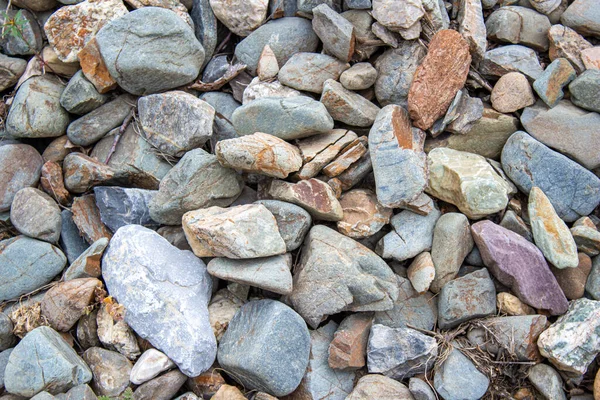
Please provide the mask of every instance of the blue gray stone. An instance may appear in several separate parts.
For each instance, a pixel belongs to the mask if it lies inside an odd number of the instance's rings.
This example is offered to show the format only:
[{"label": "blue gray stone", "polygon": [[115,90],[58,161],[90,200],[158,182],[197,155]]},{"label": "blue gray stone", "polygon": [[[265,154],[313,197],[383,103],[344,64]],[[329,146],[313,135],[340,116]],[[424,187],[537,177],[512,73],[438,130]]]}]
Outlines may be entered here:
[{"label": "blue gray stone", "polygon": [[550,107],[554,107],[564,96],[563,87],[569,84],[577,75],[575,70],[566,58],[558,58],[548,65],[540,77],[535,80],[533,84],[533,88],[544,103]]},{"label": "blue gray stone", "polygon": [[203,262],[188,251],[179,250],[158,234],[153,231],[138,225],[129,225],[119,229],[113,237],[102,261],[102,274],[109,293],[126,308],[125,321],[139,336],[145,339],[175,362],[181,371],[191,377],[198,376],[212,365],[216,354],[216,340],[210,325],[207,306],[210,299],[212,288],[212,281]]},{"label": "blue gray stone", "polygon": [[593,0],[574,0],[561,16],[561,22],[565,25],[584,35],[600,37],[600,3]]},{"label": "blue gray stone", "polygon": [[141,225],[147,227],[158,227],[158,223],[151,219],[148,206],[151,200],[158,191],[130,188],[100,186],[94,188],[95,199],[100,215],[102,223],[113,232],[116,232],[120,227],[132,224]]},{"label": "blue gray stone", "polygon": [[[600,114],[600,96],[597,95],[600,93],[600,70],[596,69],[588,69],[580,75],[569,85],[569,89],[571,96],[571,101],[576,105],[587,110],[594,111]],[[599,129],[596,124],[597,129]]]},{"label": "blue gray stone", "polygon": [[528,378],[533,385],[543,396],[545,398],[549,400],[566,400],[567,398],[563,389],[563,382],[561,377],[555,369],[546,364],[540,363],[530,368],[528,372]]},{"label": "blue gray stone", "polygon": [[218,352],[218,364],[244,385],[247,390],[260,390],[277,397],[284,396],[294,391],[301,382],[309,362],[311,338],[305,323],[297,313],[285,304],[272,300],[260,300],[247,303],[235,314],[220,342]]},{"label": "blue gray stone", "polygon": [[174,12],[160,7],[143,7],[107,23],[95,36],[102,57],[110,74],[124,90],[137,95],[146,95],[174,88],[190,83],[198,76],[205,57],[204,48],[196,38],[193,30]]},{"label": "blue gray stone", "polygon": [[207,83],[212,83],[216,81],[224,75],[228,71],[231,66],[228,60],[228,55],[219,55],[212,58],[206,65],[203,70],[202,75],[202,82]]},{"label": "blue gray stone", "polygon": [[488,38],[496,41],[514,43],[519,43],[539,51],[547,51],[549,46],[547,33],[551,26],[548,17],[536,11],[526,7],[505,5],[496,10],[486,18],[485,26]]},{"label": "blue gray stone", "polygon": [[44,164],[43,158],[34,147],[16,142],[12,143],[7,140],[0,140],[0,212],[9,211],[13,200],[16,193],[23,188],[28,187],[36,187],[40,178],[42,165]]},{"label": "blue gray stone", "polygon": [[0,15],[0,26],[7,26],[10,22],[6,19],[15,19],[17,14],[20,13],[22,22],[19,26],[19,33],[11,34],[3,33],[0,39],[0,45],[3,54],[10,55],[32,55],[41,52],[44,41],[41,29],[35,15],[25,9],[9,9],[6,6],[6,11]]},{"label": "blue gray stone", "polygon": [[62,271],[66,264],[67,259],[60,249],[49,243],[23,236],[18,236],[13,238],[0,241],[0,285],[0,301],[11,299],[39,288],[49,282]]},{"label": "blue gray stone", "polygon": [[266,23],[254,31],[237,45],[235,49],[235,56],[242,63],[247,65],[248,69],[251,73],[255,73],[260,56],[265,45],[269,44],[278,61],[278,65],[283,66],[293,54],[300,52],[315,52],[319,43],[318,38],[312,28],[311,22],[307,19],[296,17],[285,17]]},{"label": "blue gray stone", "polygon": [[592,268],[587,278],[585,286],[585,290],[592,298],[596,300],[600,300],[600,256],[597,256],[592,259]]},{"label": "blue gray stone", "polygon": [[56,244],[58,242],[61,230],[61,212],[55,200],[46,193],[34,188],[29,187],[22,189],[16,193],[11,206],[10,217],[13,226],[21,233],[30,237]]},{"label": "blue gray stone", "polygon": [[16,337],[13,333],[13,324],[7,313],[0,312],[0,351],[5,350],[15,345],[17,341]]},{"label": "blue gray stone", "polygon": [[297,0],[274,0],[269,2],[269,13],[271,19],[275,19],[285,17],[294,17],[297,11]]},{"label": "blue gray stone", "polygon": [[286,250],[289,252],[299,248],[312,224],[312,219],[309,213],[301,207],[294,204],[276,200],[257,200],[255,204],[261,204],[267,208],[274,216],[277,222],[279,232],[286,245]]},{"label": "blue gray stone", "polygon": [[69,112],[73,114],[82,115],[89,113],[102,105],[109,99],[108,95],[98,93],[94,85],[84,76],[82,71],[80,69],[69,81],[60,98],[60,104]]},{"label": "blue gray stone", "polygon": [[371,8],[372,4],[371,0],[344,0],[344,7],[350,9],[367,9],[367,10]]},{"label": "blue gray stone", "polygon": [[445,400],[477,400],[484,396],[489,386],[489,379],[475,367],[475,365],[461,352],[455,347],[450,353],[439,369],[435,372],[434,379],[434,386],[439,395]]},{"label": "blue gray stone", "polygon": [[312,9],[322,4],[326,4],[337,12],[341,12],[341,0],[298,0],[297,3],[298,11],[306,13],[312,13]]},{"label": "blue gray stone", "polygon": [[197,39],[203,47],[205,56],[202,65],[202,69],[211,60],[217,45],[217,20],[208,0],[192,0],[192,8],[190,12],[190,16],[194,25],[194,32]]},{"label": "blue gray stone", "polygon": [[231,94],[222,92],[206,92],[199,97],[215,108],[215,115],[213,125],[213,133],[210,140],[212,148],[215,148],[216,144],[221,140],[236,138],[239,137],[231,121],[233,112],[242,105],[235,100]]},{"label": "blue gray stone", "polygon": [[80,358],[72,347],[62,338],[58,332],[47,326],[41,326],[28,333],[11,352],[5,372],[5,387],[8,392],[22,396],[31,397],[44,390],[52,394],[64,392],[75,386],[87,383],[92,379],[92,373],[84,361]]},{"label": "blue gray stone", "polygon": [[13,348],[10,348],[0,352],[0,389],[1,391],[4,387],[4,378],[6,366],[7,366],[9,357],[13,350]]},{"label": "blue gray stone", "polygon": [[333,55],[342,61],[347,62],[352,59],[355,49],[355,34],[353,24],[348,20],[342,16],[328,5],[322,3],[312,9],[313,16],[312,21],[312,25],[313,29],[323,44],[323,49],[325,53]]},{"label": "blue gray stone", "polygon": [[591,172],[563,155],[553,151],[524,132],[518,131],[509,138],[502,152],[502,166],[505,172],[521,191],[527,195],[533,186],[539,187],[546,194],[559,216],[568,223],[574,221],[582,216],[586,216],[592,212],[600,202],[600,179]]},{"label": "blue gray stone", "polygon": [[540,77],[543,72],[541,65],[534,50],[521,45],[507,45],[505,46],[500,46],[486,52],[480,66],[480,72],[484,75],[495,77],[499,77],[509,72],[520,72],[527,76],[532,81]]},{"label": "blue gray stone", "polygon": [[326,54],[302,52],[293,55],[281,68],[277,76],[278,80],[285,85],[303,91],[308,91],[321,94],[325,80],[331,79],[338,80],[343,71],[348,69],[350,65]]},{"label": "blue gray stone", "polygon": [[409,390],[413,396],[414,400],[437,400],[436,394],[434,392],[431,388],[428,383],[421,379],[414,377],[409,379]]},{"label": "blue gray stone", "polygon": [[233,114],[231,121],[239,135],[249,135],[259,132],[270,134],[285,140],[297,139],[327,132],[333,128],[333,120],[322,103],[305,96],[288,98],[282,97],[267,97],[254,100],[236,109]]},{"label": "blue gray stone", "polygon": [[487,318],[482,322],[486,329],[485,330],[491,334],[493,345],[503,348],[507,351],[516,356],[519,361],[539,361],[541,359],[537,345],[537,340],[540,334],[546,329],[548,324],[546,316],[540,315],[522,315],[518,316],[511,316],[491,318]]},{"label": "blue gray stone", "polygon": [[66,255],[69,263],[73,262],[90,246],[87,242],[80,234],[79,230],[73,220],[73,214],[70,210],[66,209],[61,212],[62,223],[59,244]]}]

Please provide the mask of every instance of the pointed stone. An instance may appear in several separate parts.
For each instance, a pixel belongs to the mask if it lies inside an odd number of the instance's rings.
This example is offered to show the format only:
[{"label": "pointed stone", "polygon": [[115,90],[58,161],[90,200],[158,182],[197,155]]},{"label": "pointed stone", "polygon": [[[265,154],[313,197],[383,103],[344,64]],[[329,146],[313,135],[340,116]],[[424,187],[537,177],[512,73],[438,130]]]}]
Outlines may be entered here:
[{"label": "pointed stone", "polygon": [[328,349],[328,363],[331,368],[338,369],[359,369],[366,365],[365,359],[368,340],[373,317],[371,313],[356,313],[348,316],[341,322],[334,334]]},{"label": "pointed stone", "polygon": [[461,0],[458,16],[459,26],[459,32],[466,40],[469,44],[471,54],[475,63],[479,63],[483,58],[487,47],[486,32],[486,26],[484,20],[481,0]]},{"label": "pointed stone", "polygon": [[350,61],[354,53],[355,47],[355,37],[354,28],[351,23],[340,15],[326,4],[322,4],[312,9],[313,16],[312,25],[314,31],[323,43],[324,50],[328,53],[333,55],[342,61],[346,62]]},{"label": "pointed stone", "polygon": [[257,74],[260,80],[268,80],[277,77],[280,70],[277,60],[273,51],[267,43],[263,49],[260,56],[257,67]]}]

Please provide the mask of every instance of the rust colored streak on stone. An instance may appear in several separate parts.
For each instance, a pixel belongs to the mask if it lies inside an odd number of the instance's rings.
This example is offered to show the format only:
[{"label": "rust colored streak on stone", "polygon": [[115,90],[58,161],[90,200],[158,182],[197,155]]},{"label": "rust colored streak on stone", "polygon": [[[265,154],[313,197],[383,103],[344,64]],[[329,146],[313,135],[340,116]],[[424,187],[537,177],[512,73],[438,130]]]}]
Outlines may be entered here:
[{"label": "rust colored streak on stone", "polygon": [[73,220],[80,232],[87,242],[91,244],[101,238],[104,237],[111,239],[112,235],[108,229],[101,221],[99,211],[96,205],[94,195],[85,195],[74,199],[71,210],[73,214]]},{"label": "rust colored streak on stone", "polygon": [[392,118],[393,132],[398,144],[401,149],[413,149],[413,137],[410,119],[407,113],[404,109],[397,108],[393,110]]},{"label": "rust colored streak on stone", "polygon": [[96,39],[92,38],[81,50],[78,55],[83,74],[95,87],[101,95],[117,87],[117,83],[109,73],[105,63],[100,54]]}]

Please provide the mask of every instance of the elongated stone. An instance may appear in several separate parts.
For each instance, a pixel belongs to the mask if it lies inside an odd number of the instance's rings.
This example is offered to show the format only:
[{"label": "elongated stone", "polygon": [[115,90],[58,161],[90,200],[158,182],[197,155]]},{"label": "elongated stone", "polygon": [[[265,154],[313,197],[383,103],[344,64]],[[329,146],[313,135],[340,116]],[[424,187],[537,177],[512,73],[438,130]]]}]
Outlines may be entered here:
[{"label": "elongated stone", "polygon": [[314,31],[323,43],[324,50],[328,53],[333,55],[342,61],[346,62],[350,61],[354,53],[355,47],[355,37],[354,28],[352,24],[326,4],[321,4],[312,9],[313,16],[312,25]]},{"label": "elongated stone", "polygon": [[323,91],[320,99],[333,119],[352,126],[367,127],[372,125],[380,109],[362,96],[345,88],[339,83],[332,79],[328,79],[323,86]]},{"label": "elongated stone", "polygon": [[273,198],[277,200],[286,201],[297,205],[308,211],[314,219],[318,220],[335,221],[341,220],[343,216],[343,210],[333,191],[327,183],[316,179],[312,178],[310,179],[301,181],[295,184],[279,180],[275,180],[270,183],[268,190],[268,194]]},{"label": "elongated stone", "polygon": [[331,79],[337,80],[342,72],[349,68],[349,64],[345,63],[325,54],[303,52],[294,54],[281,68],[277,76],[280,82],[285,85],[299,90],[317,93],[321,93],[323,89],[323,85],[326,80]]},{"label": "elongated stone", "polygon": [[63,162],[64,176],[64,182],[66,189],[75,194],[81,194],[86,192],[98,185],[116,185],[129,183],[129,176],[126,172],[117,170],[93,158],[78,152],[67,154]]},{"label": "elongated stone", "polygon": [[487,46],[486,33],[486,26],[484,20],[481,0],[462,0],[460,3],[460,7],[458,15],[459,27],[459,32],[466,40],[469,44],[471,54],[475,63],[479,63],[483,59]]}]

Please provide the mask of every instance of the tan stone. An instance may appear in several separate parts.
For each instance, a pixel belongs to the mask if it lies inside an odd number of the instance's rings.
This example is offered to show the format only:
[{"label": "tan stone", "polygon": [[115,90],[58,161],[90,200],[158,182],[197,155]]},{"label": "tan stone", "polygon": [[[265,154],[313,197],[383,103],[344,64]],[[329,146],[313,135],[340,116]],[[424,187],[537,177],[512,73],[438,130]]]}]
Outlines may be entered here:
[{"label": "tan stone", "polygon": [[502,113],[510,113],[522,109],[535,103],[535,97],[526,76],[518,72],[511,72],[504,75],[498,80],[491,93],[491,101],[493,108]]},{"label": "tan stone", "polygon": [[421,193],[416,199],[411,202],[400,207],[402,209],[408,210],[420,215],[424,216],[429,214],[433,210],[434,206],[433,200],[425,193]]},{"label": "tan stone", "polygon": [[369,334],[373,318],[373,313],[356,313],[345,318],[337,329],[329,346],[329,354],[328,363],[331,368],[338,369],[355,369],[362,368],[366,364],[365,359]]},{"label": "tan stone", "polygon": [[379,203],[375,194],[370,189],[355,189],[347,192],[342,195],[339,201],[343,210],[343,219],[337,222],[337,227],[339,231],[345,235],[355,239],[369,237],[376,233],[388,223],[392,215],[392,209],[383,206]]},{"label": "tan stone", "polygon": [[297,140],[296,143],[300,151],[304,164],[296,176],[302,180],[313,178],[329,163],[339,154],[341,150],[357,139],[357,135],[352,131],[341,129],[334,129],[327,133],[313,136],[308,138]]},{"label": "tan stone", "polygon": [[295,184],[279,180],[272,181],[268,189],[268,193],[273,199],[285,201],[295,204],[303,208],[310,213],[313,218],[317,220],[334,221],[340,221],[343,217],[343,210],[332,189],[327,183],[313,178],[301,181]]},{"label": "tan stone", "polygon": [[51,161],[61,163],[68,154],[72,152],[77,151],[78,147],[71,144],[66,135],[55,138],[42,153],[42,157],[45,162]]},{"label": "tan stone", "polygon": [[42,166],[41,173],[40,183],[44,191],[55,199],[60,204],[65,206],[71,201],[71,196],[64,186],[63,175],[61,166],[57,163],[52,161],[48,161]]},{"label": "tan stone", "polygon": [[239,389],[234,386],[224,384],[219,389],[211,399],[212,400],[246,400],[246,398]]},{"label": "tan stone", "polygon": [[343,149],[336,159],[323,168],[322,173],[329,177],[334,177],[340,174],[350,167],[353,163],[357,161],[368,151],[367,146],[368,140],[366,136],[361,136],[355,140]]},{"label": "tan stone", "polygon": [[218,342],[225,332],[231,320],[243,304],[241,300],[234,295],[227,289],[220,289],[213,297],[208,307],[209,317],[209,321]]},{"label": "tan stone", "polygon": [[257,67],[257,74],[260,80],[263,81],[271,79],[277,77],[279,71],[279,67],[277,59],[271,47],[267,43],[263,49],[260,56]]},{"label": "tan stone", "polygon": [[581,57],[581,52],[586,49],[592,48],[592,44],[586,40],[580,35],[572,29],[561,25],[553,25],[548,32],[549,44],[549,55],[551,62],[558,58],[566,58],[573,66],[578,73],[584,72],[585,67]]},{"label": "tan stone", "polygon": [[78,55],[82,71],[84,75],[94,86],[99,93],[104,94],[116,88],[117,84],[116,80],[111,76],[103,59],[100,54],[96,39],[93,38],[82,48]]},{"label": "tan stone", "polygon": [[107,349],[115,350],[124,355],[131,360],[135,360],[141,353],[140,348],[135,335],[132,330],[123,319],[123,309],[119,304],[107,298],[101,305],[96,317],[97,327],[97,334],[100,341]]},{"label": "tan stone", "polygon": [[73,221],[81,234],[87,242],[91,244],[99,239],[103,237],[110,239],[113,235],[101,221],[99,211],[96,205],[94,195],[91,194],[75,198],[72,205],[71,210],[73,214]]},{"label": "tan stone", "polygon": [[415,400],[413,396],[407,387],[401,383],[386,376],[375,374],[369,374],[362,377],[358,382],[349,396],[347,396],[345,400]]},{"label": "tan stone", "polygon": [[42,314],[54,329],[65,332],[71,329],[85,312],[86,307],[91,303],[94,298],[96,288],[102,288],[102,282],[95,278],[82,278],[59,283],[47,291],[41,303]]},{"label": "tan stone", "polygon": [[593,386],[593,392],[594,400],[600,400],[600,370],[596,373]]},{"label": "tan stone", "polygon": [[457,93],[465,84],[471,61],[468,44],[457,31],[450,30],[441,30],[431,39],[428,52],[416,71],[408,95],[408,110],[415,126],[425,130],[430,128],[436,120],[443,116]]},{"label": "tan stone", "polygon": [[592,267],[592,260],[586,253],[578,253],[578,258],[579,262],[577,268],[569,268],[559,269],[551,265],[551,269],[556,278],[559,285],[563,291],[568,300],[573,300],[578,299],[584,296],[586,282]]},{"label": "tan stone", "polygon": [[502,292],[497,294],[497,308],[500,313],[505,313],[512,316],[532,315],[536,313],[534,309],[520,301],[518,297],[506,292]]},{"label": "tan stone", "polygon": [[211,368],[208,370],[196,377],[189,378],[186,384],[189,389],[201,399],[210,398],[218,391],[221,386],[226,384],[225,380],[219,371],[215,368]]},{"label": "tan stone", "polygon": [[420,294],[426,293],[435,278],[435,267],[430,252],[423,252],[414,258],[407,271],[407,276],[416,292]]},{"label": "tan stone", "polygon": [[58,55],[54,49],[50,46],[47,46],[42,49],[41,56],[44,62],[47,71],[58,75],[70,78],[80,69],[80,64],[78,61],[70,62],[64,62],[59,59]]},{"label": "tan stone", "polygon": [[269,0],[210,0],[210,6],[216,16],[230,31],[239,36],[246,37],[254,30],[261,26],[266,19]]},{"label": "tan stone", "polygon": [[600,45],[595,47],[585,49],[580,52],[580,56],[585,68],[588,69],[600,69]]}]

